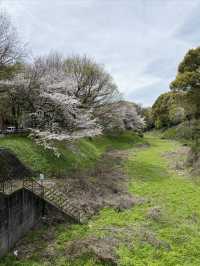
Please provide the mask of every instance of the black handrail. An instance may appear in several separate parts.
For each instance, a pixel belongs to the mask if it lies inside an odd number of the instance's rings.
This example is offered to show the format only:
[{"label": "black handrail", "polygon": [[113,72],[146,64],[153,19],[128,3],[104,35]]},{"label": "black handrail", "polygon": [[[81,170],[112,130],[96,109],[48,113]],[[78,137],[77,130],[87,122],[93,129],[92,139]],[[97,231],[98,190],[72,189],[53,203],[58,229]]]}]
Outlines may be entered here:
[{"label": "black handrail", "polygon": [[[39,196],[45,200],[49,201],[48,196],[45,194],[53,194],[56,190],[52,187],[48,188],[41,184],[33,178],[26,178],[28,179],[23,179],[23,187],[31,191],[35,194]],[[58,208],[60,209],[67,214],[67,210],[63,207],[66,207],[62,205],[57,201],[51,200],[50,202]],[[77,216],[76,218],[80,223],[80,217],[79,210],[77,207],[73,206],[73,209],[76,210],[78,218]],[[59,192],[60,194],[63,198],[63,203],[67,204],[68,200],[65,196],[60,190]]]},{"label": "black handrail", "polygon": [[[76,206],[73,206],[73,209],[76,213],[76,217],[71,213],[67,211],[67,206],[69,206],[70,202],[69,200],[63,192],[59,191],[58,191],[53,187],[47,187],[37,181],[34,178],[30,177],[28,178],[24,178],[22,183],[24,188],[32,192],[45,200],[46,200],[50,202],[55,206],[60,209],[65,213],[72,216],[73,217],[80,222],[81,222],[80,211]],[[4,194],[13,192],[14,188],[13,183],[15,181],[9,178],[2,178],[4,179],[0,179],[0,192],[3,192]],[[55,193],[59,193],[62,202],[60,202],[60,200],[49,199],[48,195],[55,194]]]},{"label": "black handrail", "polygon": [[26,178],[28,179],[23,179],[23,187],[27,189],[32,191],[34,193],[38,195],[38,194],[43,197],[44,197],[44,186],[42,185],[33,178]]},{"label": "black handrail", "polygon": [[0,180],[0,192],[6,193],[7,192],[12,192],[13,190],[13,185],[12,180],[8,179],[4,179],[6,178]]}]

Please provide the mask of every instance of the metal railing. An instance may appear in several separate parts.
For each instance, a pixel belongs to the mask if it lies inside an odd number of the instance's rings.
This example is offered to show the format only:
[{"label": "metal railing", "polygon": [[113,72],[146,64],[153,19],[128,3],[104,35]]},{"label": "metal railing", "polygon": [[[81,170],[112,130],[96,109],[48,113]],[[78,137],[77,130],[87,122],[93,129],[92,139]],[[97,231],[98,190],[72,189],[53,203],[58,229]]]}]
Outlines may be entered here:
[{"label": "metal railing", "polygon": [[[30,191],[36,195],[40,197],[49,202],[62,211],[66,214],[72,217],[80,223],[81,223],[80,215],[79,211],[80,211],[77,207],[72,205],[70,201],[63,192],[62,192],[58,190],[53,187],[47,187],[33,178],[29,177],[22,180],[21,187],[22,187]],[[0,192],[7,194],[12,193],[14,190],[14,180],[4,178],[0,180]]]},{"label": "metal railing", "polygon": [[8,179],[1,179],[0,182],[0,192],[7,193],[11,193],[13,190],[13,185],[12,180]]},{"label": "metal railing", "polygon": [[40,196],[44,198],[44,186],[42,185],[33,178],[25,178],[27,179],[23,179],[23,187],[31,191],[35,194]]},{"label": "metal railing", "polygon": [[4,129],[0,129],[0,135],[15,135],[22,134],[26,134],[30,133],[30,130],[28,129],[16,129],[12,130]]},{"label": "metal railing", "polygon": [[[72,209],[71,203],[70,202],[62,192],[57,190],[53,187],[47,187],[37,181],[33,178],[28,178],[23,180],[23,187],[31,191],[35,194],[54,205],[54,206],[62,211],[66,214],[70,216],[73,216],[69,209]],[[73,206],[74,213],[75,211],[76,213],[76,218],[74,215],[74,219],[76,219],[79,223],[81,222],[79,213],[79,209],[75,206]],[[59,193],[59,197],[58,195],[57,193]]]}]

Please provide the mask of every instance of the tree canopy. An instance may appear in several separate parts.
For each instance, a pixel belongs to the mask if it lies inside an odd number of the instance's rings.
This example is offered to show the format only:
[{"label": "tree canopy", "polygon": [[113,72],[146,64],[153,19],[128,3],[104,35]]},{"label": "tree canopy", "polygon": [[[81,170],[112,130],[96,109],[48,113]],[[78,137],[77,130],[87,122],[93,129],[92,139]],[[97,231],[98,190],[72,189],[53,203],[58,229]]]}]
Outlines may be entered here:
[{"label": "tree canopy", "polygon": [[189,50],[180,64],[178,68],[178,73],[175,80],[171,83],[170,87],[172,91],[178,91],[185,92],[186,96],[187,104],[189,107],[188,109],[191,116],[191,117],[200,118],[200,47],[197,47],[199,48]]},{"label": "tree canopy", "polygon": [[184,110],[182,106],[181,108],[181,98],[183,98],[183,93],[179,92],[166,92],[168,93],[161,94],[155,102],[152,107],[152,115],[154,123],[156,128],[168,127],[179,123],[184,120]]}]

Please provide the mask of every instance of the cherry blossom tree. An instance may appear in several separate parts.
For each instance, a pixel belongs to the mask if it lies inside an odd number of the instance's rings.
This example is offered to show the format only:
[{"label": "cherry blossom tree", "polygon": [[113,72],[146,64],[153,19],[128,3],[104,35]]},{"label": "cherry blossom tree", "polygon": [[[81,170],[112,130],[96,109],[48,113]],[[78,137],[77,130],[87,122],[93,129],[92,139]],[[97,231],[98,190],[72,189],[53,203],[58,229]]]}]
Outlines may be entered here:
[{"label": "cherry blossom tree", "polygon": [[20,73],[16,75],[12,80],[1,81],[0,88],[1,86],[7,87],[7,93],[9,102],[9,106],[11,106],[14,123],[17,127],[21,124],[27,127],[34,128],[51,132],[72,132],[78,130],[91,129],[95,129],[96,125],[96,121],[92,114],[92,108],[83,108],[80,102],[80,99],[74,95],[74,89],[75,85],[73,80],[65,73],[61,57],[57,54],[50,54],[48,57],[38,58],[32,64],[24,66]]},{"label": "cherry blossom tree", "polygon": [[21,58],[22,54],[22,47],[19,41],[16,31],[11,22],[8,16],[5,12],[1,12],[0,15],[0,67],[12,64],[14,63]]},{"label": "cherry blossom tree", "polygon": [[135,104],[130,102],[124,101],[117,101],[119,102],[112,103],[112,108],[108,107],[110,111],[109,113],[105,112],[104,116],[101,116],[100,119],[101,119],[100,123],[102,123],[104,128],[104,131],[108,133],[116,134],[121,133],[127,130],[135,131],[139,132],[142,131],[145,125],[144,119],[138,114]]},{"label": "cherry blossom tree", "polygon": [[113,80],[109,73],[105,70],[103,66],[98,64],[92,59],[91,59],[86,56],[81,56],[75,55],[77,56],[72,56],[66,59],[64,63],[65,72],[74,82],[75,86],[73,87],[74,91],[74,95],[79,99],[82,105],[88,107],[97,108],[101,106],[111,102],[116,99],[119,94],[117,87],[113,81]]},{"label": "cherry blossom tree", "polygon": [[0,81],[0,86],[6,87],[7,96],[13,119],[15,125],[20,126],[29,127],[41,140],[48,148],[47,142],[51,139],[66,139],[77,138],[83,136],[92,136],[100,134],[102,131],[109,132],[121,132],[127,130],[132,130],[139,131],[143,126],[144,122],[138,114],[134,104],[118,100],[119,94],[110,77],[102,67],[85,57],[81,58],[71,58],[67,61],[62,58],[62,56],[56,53],[52,53],[47,56],[36,58],[32,64],[24,65],[21,69],[20,73],[17,73],[12,80],[8,80]]}]

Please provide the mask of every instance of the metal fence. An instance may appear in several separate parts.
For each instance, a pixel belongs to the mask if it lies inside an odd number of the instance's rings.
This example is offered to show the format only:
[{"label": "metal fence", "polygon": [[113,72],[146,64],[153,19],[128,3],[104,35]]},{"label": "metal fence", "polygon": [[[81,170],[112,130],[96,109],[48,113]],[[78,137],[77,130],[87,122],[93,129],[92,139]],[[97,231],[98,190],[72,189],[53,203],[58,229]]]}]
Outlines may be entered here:
[{"label": "metal fence", "polygon": [[7,193],[9,193],[13,191],[13,184],[12,180],[5,179],[1,179],[0,182],[0,192]]},{"label": "metal fence", "polygon": [[6,129],[2,129],[2,131],[0,128],[0,134],[2,135],[6,135],[21,134],[26,134],[30,133],[30,130],[28,129],[16,129],[12,131],[10,131]]},{"label": "metal fence", "polygon": [[23,179],[23,187],[31,191],[37,195],[38,195],[42,197],[44,197],[44,186],[42,185],[34,179],[32,178],[25,178],[27,179]]}]

